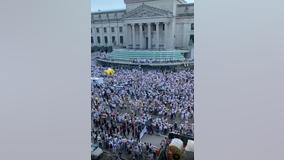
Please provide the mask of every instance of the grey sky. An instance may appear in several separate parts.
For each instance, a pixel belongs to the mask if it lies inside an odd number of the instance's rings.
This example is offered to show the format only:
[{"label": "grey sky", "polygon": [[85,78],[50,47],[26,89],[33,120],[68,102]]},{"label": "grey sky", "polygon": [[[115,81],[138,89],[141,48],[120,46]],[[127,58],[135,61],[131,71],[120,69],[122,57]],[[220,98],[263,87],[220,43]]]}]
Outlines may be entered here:
[{"label": "grey sky", "polygon": [[[124,0],[91,0],[91,12],[97,11],[100,10],[102,11],[105,10],[122,9],[126,9],[125,8]],[[193,0],[184,0],[189,3],[193,3],[195,1]]]}]

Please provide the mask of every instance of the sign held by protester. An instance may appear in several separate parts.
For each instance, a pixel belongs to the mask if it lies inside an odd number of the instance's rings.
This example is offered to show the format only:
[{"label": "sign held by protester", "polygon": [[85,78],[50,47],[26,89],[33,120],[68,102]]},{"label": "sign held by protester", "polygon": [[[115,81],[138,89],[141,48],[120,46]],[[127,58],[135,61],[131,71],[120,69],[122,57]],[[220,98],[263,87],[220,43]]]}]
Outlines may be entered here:
[{"label": "sign held by protester", "polygon": [[146,125],[140,134],[140,141],[141,139],[146,132],[147,132],[147,130]]}]

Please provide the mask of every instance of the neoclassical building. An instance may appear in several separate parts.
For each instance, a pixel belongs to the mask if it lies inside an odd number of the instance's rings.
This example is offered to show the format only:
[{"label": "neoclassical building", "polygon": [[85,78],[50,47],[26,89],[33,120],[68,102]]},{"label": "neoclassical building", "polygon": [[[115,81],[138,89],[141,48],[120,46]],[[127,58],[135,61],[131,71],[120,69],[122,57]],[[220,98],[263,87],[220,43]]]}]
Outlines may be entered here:
[{"label": "neoclassical building", "polygon": [[96,50],[99,48],[105,48],[110,49],[114,46],[120,46],[121,48],[138,49],[188,49],[190,40],[194,43],[194,3],[188,4],[183,0],[123,0],[127,8],[122,10],[103,11],[91,12],[91,39],[92,47]]}]

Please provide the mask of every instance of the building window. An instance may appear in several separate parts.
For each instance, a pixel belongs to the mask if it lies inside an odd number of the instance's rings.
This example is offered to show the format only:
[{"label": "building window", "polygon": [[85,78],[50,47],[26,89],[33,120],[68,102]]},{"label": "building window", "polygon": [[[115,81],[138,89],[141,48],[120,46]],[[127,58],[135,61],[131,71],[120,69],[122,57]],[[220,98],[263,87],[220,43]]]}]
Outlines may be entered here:
[{"label": "building window", "polygon": [[105,36],[105,42],[107,45],[108,41],[107,36]]},{"label": "building window", "polygon": [[142,24],[142,31],[144,31],[144,26]]},{"label": "building window", "polygon": [[104,29],[104,33],[107,33],[107,30],[105,26]]},{"label": "building window", "polygon": [[92,27],[91,29],[91,34],[92,32]]},{"label": "building window", "polygon": [[115,41],[115,36],[112,36],[112,43],[116,42]]},{"label": "building window", "polygon": [[97,41],[100,45],[101,42],[100,37],[97,37]]},{"label": "building window", "polygon": [[123,44],[123,36],[120,36],[120,43]]},{"label": "building window", "polygon": [[163,24],[163,30],[165,30],[165,24]]},{"label": "building window", "polygon": [[94,42],[93,41],[93,37],[91,37],[91,41],[92,45]]},{"label": "building window", "polygon": [[194,30],[194,23],[191,23],[191,30]]},{"label": "building window", "polygon": [[97,33],[99,33],[99,28],[96,28]]},{"label": "building window", "polygon": [[191,39],[194,44],[194,35],[190,35],[190,41]]},{"label": "building window", "polygon": [[119,27],[120,32],[123,32],[123,28],[121,27]]},{"label": "building window", "polygon": [[153,31],[156,31],[156,25],[153,26]]},{"label": "building window", "polygon": [[111,27],[111,31],[114,32],[115,32],[114,29],[115,31],[114,27]]}]

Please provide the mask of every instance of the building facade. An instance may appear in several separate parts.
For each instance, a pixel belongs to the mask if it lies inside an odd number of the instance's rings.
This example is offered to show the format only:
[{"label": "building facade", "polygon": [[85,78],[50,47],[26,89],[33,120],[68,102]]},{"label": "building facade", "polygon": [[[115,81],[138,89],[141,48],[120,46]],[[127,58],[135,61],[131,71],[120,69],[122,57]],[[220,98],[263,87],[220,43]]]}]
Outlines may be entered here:
[{"label": "building facade", "polygon": [[188,49],[190,41],[194,42],[194,3],[188,4],[183,0],[123,0],[126,5],[126,9],[109,11],[100,11],[91,13],[91,41],[92,47],[98,48],[120,46],[121,48],[136,49]]}]

